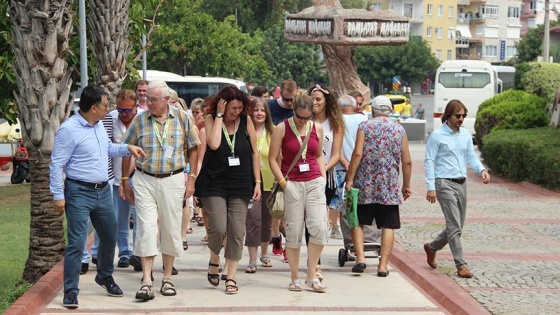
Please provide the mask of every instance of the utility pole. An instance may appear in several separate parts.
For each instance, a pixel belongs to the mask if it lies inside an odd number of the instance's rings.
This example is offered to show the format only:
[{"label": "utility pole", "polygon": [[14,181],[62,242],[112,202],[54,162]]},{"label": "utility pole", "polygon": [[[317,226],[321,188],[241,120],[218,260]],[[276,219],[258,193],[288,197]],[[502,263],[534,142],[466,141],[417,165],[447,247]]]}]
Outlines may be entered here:
[{"label": "utility pole", "polygon": [[550,29],[549,12],[550,0],[545,0],[544,14],[544,31],[543,46],[542,51],[543,49],[543,62],[549,62],[550,38]]},{"label": "utility pole", "polygon": [[79,32],[80,54],[80,91],[88,85],[88,71],[87,64],[88,66],[87,55],[86,18],[86,7],[85,0],[79,0]]}]

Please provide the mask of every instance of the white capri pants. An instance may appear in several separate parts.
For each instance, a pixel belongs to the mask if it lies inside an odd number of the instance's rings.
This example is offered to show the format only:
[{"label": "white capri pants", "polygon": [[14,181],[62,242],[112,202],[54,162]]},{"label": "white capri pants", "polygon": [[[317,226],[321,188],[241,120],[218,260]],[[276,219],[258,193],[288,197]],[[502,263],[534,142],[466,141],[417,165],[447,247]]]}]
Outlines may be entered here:
[{"label": "white capri pants", "polygon": [[285,200],[285,218],[286,246],[290,248],[299,248],[302,243],[302,237],[304,233],[304,224],[306,225],[310,235],[309,242],[318,245],[327,245],[327,232],[328,228],[327,217],[325,190],[326,181],[322,176],[312,180],[303,182],[293,181],[288,181],[284,194]]},{"label": "white capri pants", "polygon": [[179,258],[183,252],[181,233],[182,211],[182,204],[185,191],[184,175],[181,173],[164,178],[157,178],[144,174],[140,171],[136,171],[133,178],[134,182],[133,188],[134,192],[137,215],[135,224],[137,224],[136,238],[134,246],[134,253],[141,257],[158,256],[158,221],[159,219],[160,245],[161,253]]}]

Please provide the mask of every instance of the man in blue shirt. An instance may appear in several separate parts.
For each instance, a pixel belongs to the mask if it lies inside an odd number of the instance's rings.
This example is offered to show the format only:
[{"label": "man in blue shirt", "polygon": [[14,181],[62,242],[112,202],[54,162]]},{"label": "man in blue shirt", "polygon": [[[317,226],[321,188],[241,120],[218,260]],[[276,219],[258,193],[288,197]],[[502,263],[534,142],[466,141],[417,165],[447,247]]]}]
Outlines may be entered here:
[{"label": "man in blue shirt", "polygon": [[[117,233],[116,221],[108,179],[108,157],[128,156],[130,151],[133,156],[145,155],[141,148],[125,144],[115,145],[111,143],[101,121],[107,113],[107,94],[98,86],[86,86],[81,94],[78,113],[63,123],[57,132],[51,157],[50,172],[50,190],[53,195],[55,210],[62,214],[66,211],[68,244],[65,251],[64,274],[64,292],[63,307],[74,309],[78,307],[78,288],[82,254],[88,231],[88,217],[99,235],[100,241],[97,258],[97,275],[94,280],[106,290],[110,296],[122,296],[123,292],[115,282],[112,276],[114,268],[113,264]],[[63,182],[63,170],[67,176]]]},{"label": "man in blue shirt", "polygon": [[282,82],[280,89],[281,91],[281,97],[277,99],[273,99],[268,101],[268,106],[271,113],[271,117],[275,126],[287,119],[293,116],[293,99],[296,94],[298,89],[297,84],[294,80],[286,80]]},{"label": "man in blue shirt", "polygon": [[469,278],[473,276],[464,259],[460,238],[466,215],[466,192],[467,162],[482,177],[484,185],[490,182],[490,176],[475,153],[471,133],[466,129],[461,127],[467,114],[467,110],[464,104],[458,100],[451,100],[446,107],[442,119],[443,125],[431,133],[426,147],[425,160],[425,174],[427,185],[427,200],[431,203],[439,202],[446,221],[446,228],[430,243],[425,243],[424,247],[427,257],[427,263],[431,268],[436,269],[437,265],[435,261],[436,252],[449,244],[457,270],[458,277]]}]

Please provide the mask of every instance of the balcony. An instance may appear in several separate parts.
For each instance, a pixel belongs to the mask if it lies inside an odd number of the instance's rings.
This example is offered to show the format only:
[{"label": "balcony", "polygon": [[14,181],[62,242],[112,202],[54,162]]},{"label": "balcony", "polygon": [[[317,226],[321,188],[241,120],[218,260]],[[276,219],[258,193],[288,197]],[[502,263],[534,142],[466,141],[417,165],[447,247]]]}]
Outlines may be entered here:
[{"label": "balcony", "polygon": [[522,19],[526,19],[538,17],[537,16],[536,10],[531,10],[527,9],[522,12],[521,11],[520,18]]},{"label": "balcony", "polygon": [[470,5],[472,1],[468,0],[458,0],[457,3],[459,5],[468,6]]},{"label": "balcony", "polygon": [[461,38],[462,39],[457,38],[459,39],[456,39],[456,48],[469,48],[469,39],[465,39]]}]

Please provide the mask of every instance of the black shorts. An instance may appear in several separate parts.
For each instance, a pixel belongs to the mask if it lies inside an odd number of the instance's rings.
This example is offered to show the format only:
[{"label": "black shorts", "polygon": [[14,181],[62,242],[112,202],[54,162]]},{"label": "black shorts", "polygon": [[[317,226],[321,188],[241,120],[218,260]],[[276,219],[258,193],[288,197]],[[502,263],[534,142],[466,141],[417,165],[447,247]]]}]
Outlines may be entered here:
[{"label": "black shorts", "polygon": [[374,218],[378,229],[384,228],[395,229],[400,229],[401,226],[400,221],[399,209],[399,205],[366,204],[358,205],[357,212],[358,220],[361,225],[372,225]]},{"label": "black shorts", "polygon": [[326,204],[327,206],[330,205],[331,202],[336,192],[336,188],[325,188]]}]

